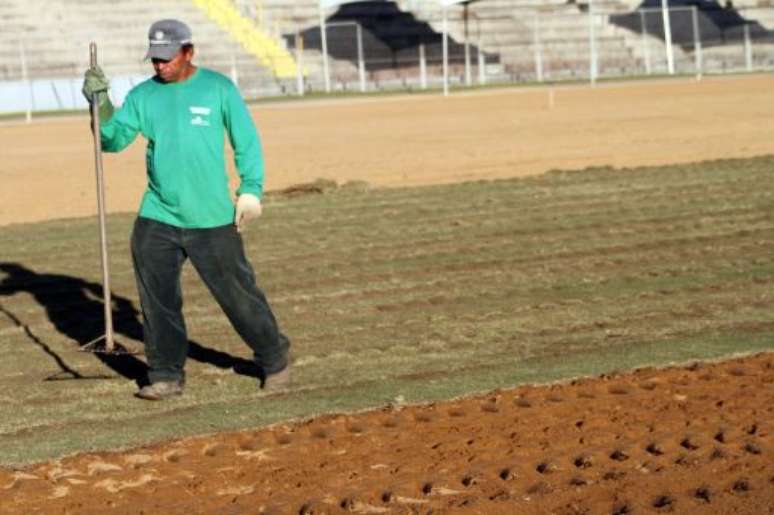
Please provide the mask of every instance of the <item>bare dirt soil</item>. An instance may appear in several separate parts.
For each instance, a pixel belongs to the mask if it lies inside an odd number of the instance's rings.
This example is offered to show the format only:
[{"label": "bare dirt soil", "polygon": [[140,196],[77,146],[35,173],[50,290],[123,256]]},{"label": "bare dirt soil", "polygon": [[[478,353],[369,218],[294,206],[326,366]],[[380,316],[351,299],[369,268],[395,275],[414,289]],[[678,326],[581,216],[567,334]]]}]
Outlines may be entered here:
[{"label": "bare dirt soil", "polygon": [[[774,77],[767,75],[739,77],[607,84],[592,88],[586,85],[554,87],[553,106],[549,99],[550,88],[528,88],[457,93],[447,99],[437,95],[424,95],[260,105],[253,110],[263,141],[267,163],[266,189],[277,190],[323,177],[339,181],[364,180],[376,186],[405,186],[522,176],[542,173],[552,169],[580,169],[594,165],[624,167],[694,162],[708,159],[741,158],[774,153],[774,139],[765,129],[774,117]],[[86,117],[34,121],[30,126],[16,122],[0,124],[0,224],[92,215],[97,213],[92,145]],[[145,187],[144,142],[140,137],[126,152],[105,157],[107,204],[109,212],[135,212]]]},{"label": "bare dirt soil", "polygon": [[404,407],[398,403],[382,410],[354,415],[331,415],[262,430],[190,439],[124,453],[83,455],[18,471],[0,471],[0,513],[26,513],[242,513],[309,514],[357,513],[486,514],[542,513],[571,514],[693,513],[774,514],[774,354],[766,353],[712,364],[700,363],[662,370],[646,369],[546,386],[528,386],[450,402]]}]

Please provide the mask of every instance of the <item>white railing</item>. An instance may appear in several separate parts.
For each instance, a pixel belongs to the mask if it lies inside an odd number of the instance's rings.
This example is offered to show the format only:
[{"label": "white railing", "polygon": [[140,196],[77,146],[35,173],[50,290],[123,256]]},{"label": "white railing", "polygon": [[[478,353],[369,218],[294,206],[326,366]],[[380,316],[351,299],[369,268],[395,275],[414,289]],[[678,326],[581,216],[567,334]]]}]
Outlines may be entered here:
[{"label": "white railing", "polygon": [[[509,17],[493,19],[470,15],[466,23],[453,15],[449,20],[448,73],[451,88],[496,83],[549,82],[577,80],[594,82],[605,79],[670,74],[670,60],[674,74],[701,76],[705,74],[765,71],[774,68],[774,38],[767,28],[774,25],[774,9],[759,8],[709,13],[690,7],[670,8],[669,20],[673,35],[672,54],[668,55],[661,9],[645,9],[627,13],[589,12],[581,6],[548,11],[522,11]],[[330,63],[327,80],[333,91],[367,92],[390,89],[417,89],[442,88],[443,80],[441,20],[425,20],[435,32],[404,38],[403,45],[390,46],[354,21],[328,21],[326,31]],[[56,61],[55,41],[4,35],[0,60],[0,114],[12,112],[30,115],[35,112],[86,108],[80,89],[82,70],[72,63]],[[319,27],[283,29],[282,40],[297,61],[296,76],[282,84],[267,80],[267,73],[259,73],[259,63],[233,57],[223,62],[207,61],[206,52],[198,52],[199,63],[231,75],[248,98],[270,95],[299,94],[326,90]],[[105,64],[113,83],[112,95],[118,103],[129,88],[152,72],[147,63]],[[711,22],[711,15],[726,19],[722,28]]]}]

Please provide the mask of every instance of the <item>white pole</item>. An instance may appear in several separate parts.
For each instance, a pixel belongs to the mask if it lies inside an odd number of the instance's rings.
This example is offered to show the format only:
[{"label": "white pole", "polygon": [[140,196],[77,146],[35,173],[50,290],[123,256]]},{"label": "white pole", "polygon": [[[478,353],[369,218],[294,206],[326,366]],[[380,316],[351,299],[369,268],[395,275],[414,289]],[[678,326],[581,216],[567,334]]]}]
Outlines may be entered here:
[{"label": "white pole", "polygon": [[595,85],[597,77],[597,53],[594,29],[593,6],[593,0],[589,0],[588,6],[589,20],[589,66],[590,82],[593,87]]},{"label": "white pole", "polygon": [[753,72],[753,60],[751,40],[750,35],[749,24],[745,23],[744,28],[744,38],[745,56],[746,68],[747,72]]},{"label": "white pole", "polygon": [[695,67],[696,69],[696,80],[701,80],[703,72],[703,61],[701,37],[699,30],[698,17],[698,10],[696,6],[692,6],[692,17],[694,40]]},{"label": "white pole", "polygon": [[647,30],[646,13],[643,9],[640,9],[641,26],[642,38],[642,48],[645,64],[646,75],[650,75],[652,72]]},{"label": "white pole", "polygon": [[667,62],[668,72],[671,76],[675,73],[674,58],[672,43],[672,35],[670,18],[668,4],[668,0],[661,0],[662,12],[662,17],[664,29],[665,47]]},{"label": "white pole", "polygon": [[22,81],[26,83],[28,92],[26,109],[25,114],[26,123],[31,123],[34,99],[32,83],[29,79],[28,74],[25,49],[23,41],[19,40],[20,60]]},{"label": "white pole", "polygon": [[483,85],[486,84],[486,57],[484,52],[482,48],[480,40],[479,39],[478,48],[478,66],[479,84]]},{"label": "white pole", "polygon": [[427,67],[425,51],[425,46],[423,42],[419,46],[420,72],[420,81],[421,89],[425,90],[428,86],[427,73]]},{"label": "white pole", "polygon": [[361,24],[357,23],[356,25],[357,37],[358,66],[359,77],[360,83],[360,89],[362,93],[366,92],[366,84],[365,63],[364,56],[363,37]]},{"label": "white pole", "polygon": [[303,56],[304,48],[303,37],[300,32],[300,28],[297,28],[295,38],[296,62],[296,70],[297,92],[299,96],[305,96],[305,89],[303,71]]},{"label": "white pole", "polygon": [[324,8],[320,4],[319,9],[320,28],[323,62],[323,69],[325,92],[331,92],[331,83],[330,78],[328,57],[327,38],[326,20],[325,19]]},{"label": "white pole", "polygon": [[544,79],[543,74],[543,70],[542,51],[540,37],[539,14],[536,12],[534,16],[534,30],[533,39],[534,53],[536,76],[537,82],[543,82]]},{"label": "white pole", "polygon": [[469,10],[468,12],[469,4],[464,4],[463,16],[464,18],[464,47],[465,69],[465,76],[466,86],[472,86],[471,63],[470,48],[468,36],[469,36],[468,29],[468,18]]},{"label": "white pole", "polygon": [[443,92],[444,96],[449,96],[449,74],[448,51],[448,11],[446,6],[443,6],[443,13],[442,27],[443,37],[442,51],[443,71]]}]

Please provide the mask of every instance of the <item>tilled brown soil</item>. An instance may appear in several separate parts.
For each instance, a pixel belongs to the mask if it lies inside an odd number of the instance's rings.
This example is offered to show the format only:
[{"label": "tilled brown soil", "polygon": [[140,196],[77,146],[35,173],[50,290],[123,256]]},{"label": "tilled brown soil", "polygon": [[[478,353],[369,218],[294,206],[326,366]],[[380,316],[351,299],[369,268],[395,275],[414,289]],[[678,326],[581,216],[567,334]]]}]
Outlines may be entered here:
[{"label": "tilled brown soil", "polygon": [[772,514],[774,510],[774,358],[773,352],[711,364],[696,364],[663,370],[647,369],[547,386],[527,386],[456,401],[419,406],[396,406],[357,415],[331,415],[262,430],[183,440],[124,453],[82,455],[17,471],[0,470],[0,513],[274,513],[278,514],[367,513],[461,513],[494,514],[535,513],[579,514],[694,513]]}]

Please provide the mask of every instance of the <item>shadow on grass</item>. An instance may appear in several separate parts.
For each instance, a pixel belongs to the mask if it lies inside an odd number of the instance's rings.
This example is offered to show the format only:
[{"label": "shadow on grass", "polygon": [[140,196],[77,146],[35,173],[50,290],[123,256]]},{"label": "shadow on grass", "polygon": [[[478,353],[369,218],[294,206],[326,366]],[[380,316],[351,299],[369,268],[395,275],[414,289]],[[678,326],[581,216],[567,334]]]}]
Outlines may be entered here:
[{"label": "shadow on grass", "polygon": [[[0,270],[7,275],[0,283],[0,296],[9,296],[26,291],[44,308],[47,316],[58,332],[76,342],[82,348],[104,335],[104,314],[102,285],[76,277],[60,274],[38,273],[18,263],[0,262]],[[188,358],[224,369],[232,369],[238,374],[257,377],[257,369],[251,361],[203,346],[195,341],[189,341]],[[116,336],[142,341],[143,335],[140,312],[129,299],[112,294],[112,314]],[[116,373],[135,382],[140,386],[147,384],[147,364],[130,353],[116,341],[116,348],[121,354],[94,353],[94,356]],[[12,312],[0,305],[0,311],[26,332],[28,338],[57,363],[61,371],[47,379],[105,379],[111,376],[85,376],[71,366]]]}]

